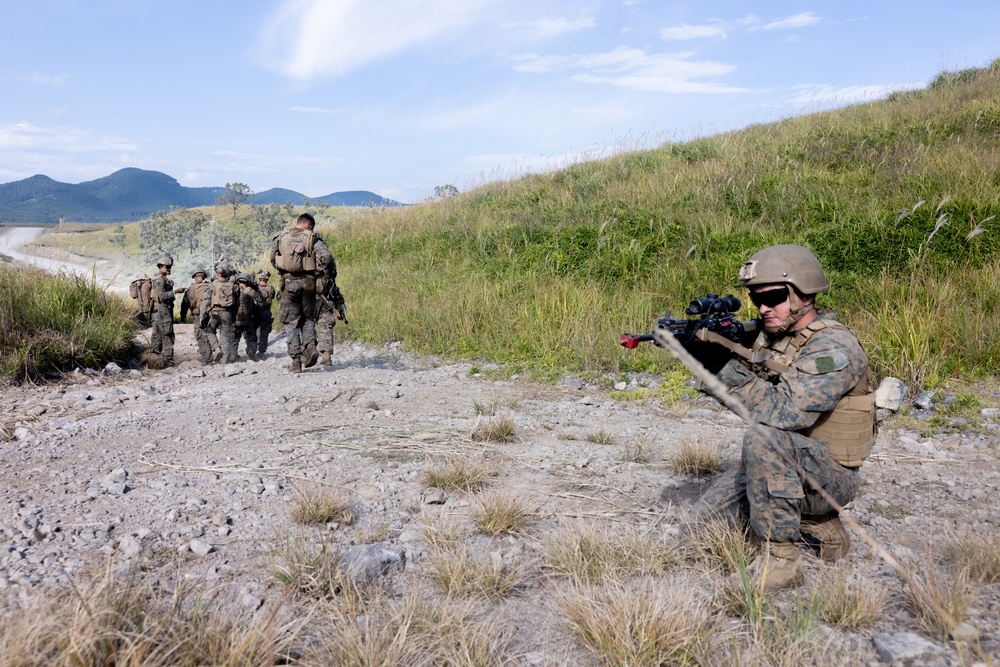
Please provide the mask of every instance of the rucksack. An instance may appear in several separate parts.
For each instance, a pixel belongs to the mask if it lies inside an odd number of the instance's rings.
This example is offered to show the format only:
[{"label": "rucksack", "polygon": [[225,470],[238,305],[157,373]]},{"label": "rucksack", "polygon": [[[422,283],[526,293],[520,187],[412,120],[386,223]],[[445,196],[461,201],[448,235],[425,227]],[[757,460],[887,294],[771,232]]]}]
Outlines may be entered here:
[{"label": "rucksack", "polygon": [[314,272],[316,268],[314,249],[314,235],[312,231],[298,228],[294,228],[281,233],[277,239],[277,251],[275,257],[275,266],[281,273],[299,273]]},{"label": "rucksack", "polygon": [[131,281],[129,289],[130,297],[138,301],[140,312],[148,314],[152,311],[153,306],[152,287],[152,279],[147,276]]}]

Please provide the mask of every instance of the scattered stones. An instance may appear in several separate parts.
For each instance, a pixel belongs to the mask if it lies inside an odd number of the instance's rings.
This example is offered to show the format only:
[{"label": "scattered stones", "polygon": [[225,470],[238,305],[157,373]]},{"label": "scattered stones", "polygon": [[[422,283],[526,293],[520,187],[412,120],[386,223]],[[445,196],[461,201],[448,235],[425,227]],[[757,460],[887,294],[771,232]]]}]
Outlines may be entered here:
[{"label": "scattered stones", "polygon": [[940,647],[913,633],[904,632],[902,633],[877,633],[873,635],[872,640],[881,659],[888,663],[894,663],[898,661],[910,661],[927,658],[942,652]]},{"label": "scattered stones", "polygon": [[935,395],[935,391],[924,391],[916,396],[913,402],[913,406],[918,409],[926,411],[933,409],[933,399]]},{"label": "scattered stones", "polygon": [[448,498],[444,491],[437,489],[428,489],[423,494],[423,503],[429,505],[441,505],[445,504]]},{"label": "scattered stones", "polygon": [[188,543],[188,547],[191,552],[202,557],[207,555],[215,550],[214,546],[208,543],[198,539],[194,539]]},{"label": "scattered stones", "polygon": [[113,362],[109,362],[104,368],[104,372],[106,375],[115,376],[120,375],[125,371],[117,363]]},{"label": "scattered stones", "polygon": [[339,565],[342,572],[357,584],[365,584],[404,569],[406,564],[406,556],[402,550],[395,550],[380,544],[370,544],[356,547],[349,550],[341,556]]},{"label": "scattered stones", "polygon": [[887,377],[882,380],[876,392],[875,400],[877,408],[882,408],[894,412],[900,409],[904,404],[907,392],[906,386],[901,380],[891,377]]}]

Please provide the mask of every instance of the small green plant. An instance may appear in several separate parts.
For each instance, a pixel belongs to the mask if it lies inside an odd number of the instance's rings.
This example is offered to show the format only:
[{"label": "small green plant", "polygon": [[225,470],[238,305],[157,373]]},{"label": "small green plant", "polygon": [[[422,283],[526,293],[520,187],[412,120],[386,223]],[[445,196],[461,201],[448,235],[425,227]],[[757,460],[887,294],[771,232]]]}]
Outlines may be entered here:
[{"label": "small green plant", "polygon": [[597,444],[610,445],[614,443],[615,439],[613,434],[603,429],[599,429],[586,435],[586,440]]},{"label": "small green plant", "polygon": [[502,443],[511,442],[515,439],[516,429],[516,423],[512,417],[505,415],[495,416],[479,421],[473,429],[471,435],[472,440],[490,442],[498,442]]},{"label": "small green plant", "polygon": [[670,463],[674,470],[681,474],[703,477],[722,471],[723,461],[718,447],[700,436],[693,440],[686,440],[681,442],[678,452],[670,458]]}]

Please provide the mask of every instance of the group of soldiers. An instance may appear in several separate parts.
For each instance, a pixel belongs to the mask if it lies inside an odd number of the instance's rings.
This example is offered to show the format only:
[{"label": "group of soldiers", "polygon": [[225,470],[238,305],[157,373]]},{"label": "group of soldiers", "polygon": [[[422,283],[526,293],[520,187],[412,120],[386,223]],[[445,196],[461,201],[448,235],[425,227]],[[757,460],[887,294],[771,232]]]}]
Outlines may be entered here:
[{"label": "group of soldiers", "polygon": [[206,271],[197,268],[192,274],[192,283],[186,288],[175,288],[170,276],[174,259],[166,254],[157,259],[157,275],[151,280],[150,315],[152,330],[148,359],[156,359],[156,367],[172,365],[174,341],[174,306],[176,295],[183,294],[180,317],[182,322],[191,312],[199,357],[204,364],[237,362],[239,342],[244,339],[247,359],[251,361],[262,359],[267,350],[273,323],[272,304],[277,296],[279,313],[292,363],[289,370],[296,373],[321,361],[325,366],[332,363],[333,329],[338,318],[346,323],[344,299],[336,283],[336,263],[323,239],[314,231],[315,220],[309,213],[298,217],[295,226],[274,237],[270,258],[279,275],[278,291],[269,284],[271,273],[263,269],[254,277],[245,272],[236,272],[228,262],[220,261],[214,268],[214,279],[210,280]]}]

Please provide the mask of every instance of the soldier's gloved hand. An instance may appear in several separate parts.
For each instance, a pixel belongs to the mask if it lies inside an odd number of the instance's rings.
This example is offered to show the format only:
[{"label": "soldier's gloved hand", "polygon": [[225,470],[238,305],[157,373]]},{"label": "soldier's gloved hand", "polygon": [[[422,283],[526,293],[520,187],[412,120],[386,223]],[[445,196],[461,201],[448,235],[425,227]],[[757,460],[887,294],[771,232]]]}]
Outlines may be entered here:
[{"label": "soldier's gloved hand", "polygon": [[733,353],[721,345],[696,340],[685,346],[688,352],[712,374],[718,374],[733,356]]}]

